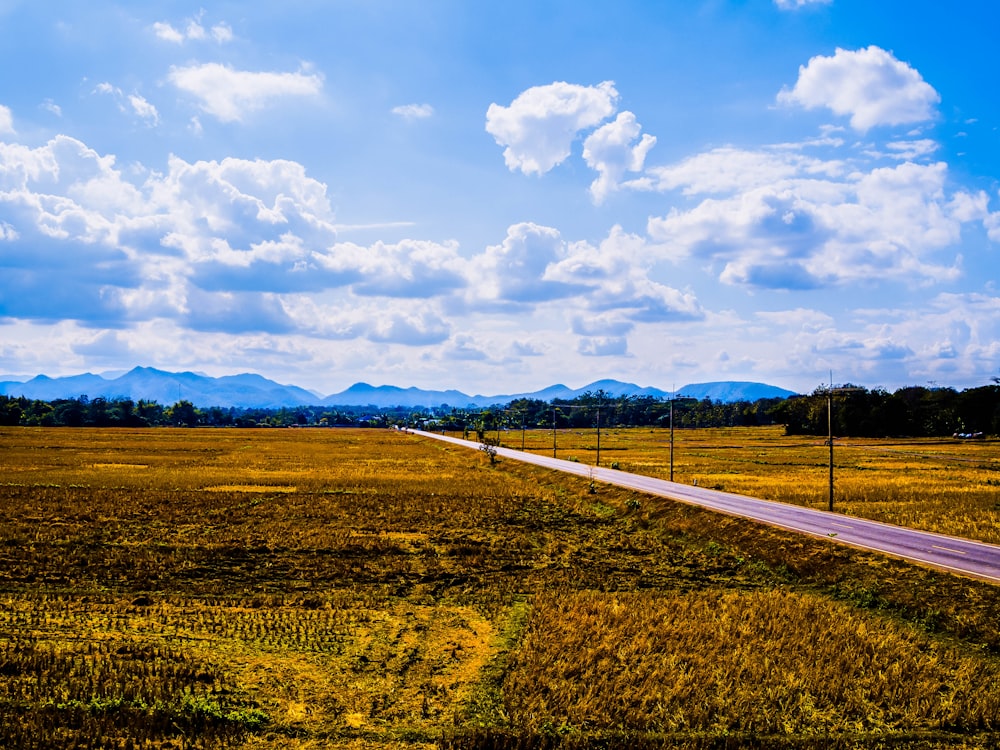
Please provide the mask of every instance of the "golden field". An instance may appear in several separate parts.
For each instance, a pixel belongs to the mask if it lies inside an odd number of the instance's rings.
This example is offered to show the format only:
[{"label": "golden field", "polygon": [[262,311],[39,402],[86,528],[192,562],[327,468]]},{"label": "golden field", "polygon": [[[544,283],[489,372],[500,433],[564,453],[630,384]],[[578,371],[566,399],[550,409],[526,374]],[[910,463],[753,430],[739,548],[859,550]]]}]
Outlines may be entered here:
[{"label": "golden field", "polygon": [[[1000,544],[1000,442],[993,440],[968,441],[934,438],[896,439],[836,438],[834,442],[835,510],[878,521]],[[678,429],[674,430],[674,480],[770,500],[826,509],[829,496],[829,447],[825,438],[785,435],[782,426],[757,428]],[[601,430],[601,465],[610,466],[614,461],[624,471],[668,479],[670,462],[669,429],[630,429]],[[597,456],[597,431],[559,430],[556,437],[557,455],[593,465]],[[527,430],[523,445],[529,452],[552,455],[552,431]],[[503,446],[521,449],[521,431],[500,432]]]},{"label": "golden field", "polygon": [[[0,746],[8,748],[634,747],[994,747],[1000,739],[1000,588],[682,506],[504,460],[493,466],[482,453],[382,430],[131,430],[4,428],[0,437]],[[943,526],[946,516],[980,518],[987,507],[995,530],[994,444],[947,446],[836,445],[845,512],[911,513],[926,525]],[[675,479],[809,504],[825,503],[825,449],[766,432],[675,432]],[[602,432],[602,464],[664,476],[664,430]],[[982,496],[944,490],[948,503],[925,496],[931,479],[949,483],[956,476],[979,476]],[[559,433],[567,452],[587,462],[595,435]],[[865,460],[878,496],[847,472]],[[912,484],[893,500],[891,480],[908,476]],[[552,433],[527,433],[541,451]],[[505,445],[519,447],[519,433],[504,433]]]}]

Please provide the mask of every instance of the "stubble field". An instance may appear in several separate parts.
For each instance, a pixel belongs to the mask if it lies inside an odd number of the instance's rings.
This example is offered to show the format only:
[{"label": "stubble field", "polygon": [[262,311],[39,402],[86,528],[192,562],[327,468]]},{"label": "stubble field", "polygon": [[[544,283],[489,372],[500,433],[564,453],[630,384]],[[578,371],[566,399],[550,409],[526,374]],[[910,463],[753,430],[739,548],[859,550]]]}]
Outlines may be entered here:
[{"label": "stubble field", "polygon": [[[101,748],[550,747],[994,747],[1000,722],[1000,592],[998,588],[608,487],[505,460],[492,467],[484,454],[385,430],[91,430],[3,429],[0,437],[0,746],[10,748]],[[709,472],[689,435],[675,444],[677,478],[749,493],[765,458],[750,451]],[[602,436],[602,462],[662,475],[663,433],[644,430]],[[980,445],[971,448],[983,489],[963,512],[978,519],[989,502],[994,458]],[[733,435],[701,436],[700,453],[721,456]],[[587,436],[559,435],[585,461]],[[905,495],[900,507],[933,502]]]}]

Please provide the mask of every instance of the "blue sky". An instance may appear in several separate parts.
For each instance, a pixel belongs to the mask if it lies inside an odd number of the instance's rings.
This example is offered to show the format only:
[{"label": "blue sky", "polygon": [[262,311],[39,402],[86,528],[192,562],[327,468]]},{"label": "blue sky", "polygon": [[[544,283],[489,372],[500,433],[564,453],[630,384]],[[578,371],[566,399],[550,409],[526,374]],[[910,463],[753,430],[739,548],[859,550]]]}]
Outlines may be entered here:
[{"label": "blue sky", "polygon": [[560,381],[575,388],[605,376],[663,388],[711,380],[755,380],[807,392],[828,379],[890,389],[906,385],[979,386],[1000,374],[1000,144],[995,37],[1000,8],[995,2],[828,0],[693,0],[681,2],[290,0],[280,3],[0,2],[0,237],[0,375],[22,376],[124,371],[138,365],[222,375],[250,371],[331,394],[359,381],[494,393],[534,390]]}]

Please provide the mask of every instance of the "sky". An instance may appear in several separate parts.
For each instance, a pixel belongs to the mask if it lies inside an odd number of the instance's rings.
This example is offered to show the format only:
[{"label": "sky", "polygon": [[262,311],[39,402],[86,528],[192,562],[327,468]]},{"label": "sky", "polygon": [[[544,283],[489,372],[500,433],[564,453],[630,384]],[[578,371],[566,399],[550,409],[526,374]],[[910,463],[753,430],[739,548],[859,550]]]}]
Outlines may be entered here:
[{"label": "sky", "polygon": [[575,0],[297,0],[217,3],[0,0],[0,318],[0,378],[124,372],[138,365],[217,376],[252,372],[329,395],[361,382],[491,394],[525,392],[560,383],[576,388],[606,377],[669,390],[687,383],[726,380],[763,382],[806,393],[829,381],[893,390],[906,386],[977,387],[1000,375],[1000,60],[994,51],[1000,5],[992,0],[617,0],[613,3]]}]

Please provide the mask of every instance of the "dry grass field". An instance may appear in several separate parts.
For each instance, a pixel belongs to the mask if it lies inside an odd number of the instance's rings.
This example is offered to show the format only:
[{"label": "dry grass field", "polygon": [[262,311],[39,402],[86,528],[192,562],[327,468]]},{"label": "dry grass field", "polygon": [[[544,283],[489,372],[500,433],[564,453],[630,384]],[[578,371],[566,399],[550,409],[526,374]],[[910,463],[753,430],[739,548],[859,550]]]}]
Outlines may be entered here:
[{"label": "dry grass field", "polygon": [[[992,748],[1000,738],[1000,588],[611,488],[508,461],[492,466],[484,454],[393,432],[370,430],[90,430],[0,428],[0,748],[343,748],[782,747]],[[725,472],[720,445],[746,442],[724,432],[678,435],[676,478],[752,493],[752,476],[772,476],[772,490],[781,484],[750,447],[731,462],[753,470]],[[624,430],[602,437],[602,462],[662,475],[663,433]],[[797,451],[785,472],[822,472],[822,445],[811,467]],[[585,461],[587,436],[559,435]],[[987,479],[994,459],[976,444],[978,469]],[[963,513],[979,515],[975,497]],[[776,433],[759,438],[780,445]]]}]

